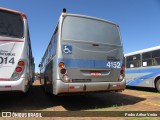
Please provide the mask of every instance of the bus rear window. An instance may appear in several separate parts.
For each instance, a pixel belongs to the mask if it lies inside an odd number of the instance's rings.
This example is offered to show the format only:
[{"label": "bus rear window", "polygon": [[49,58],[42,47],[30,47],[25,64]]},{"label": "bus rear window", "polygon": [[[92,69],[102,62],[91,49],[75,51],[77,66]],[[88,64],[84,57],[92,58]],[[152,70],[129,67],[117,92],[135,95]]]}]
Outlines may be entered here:
[{"label": "bus rear window", "polygon": [[0,13],[0,36],[14,37],[18,38],[22,38],[23,36],[23,30],[24,32],[23,27],[23,22],[22,17],[18,14],[16,14],[14,13],[1,10]]},{"label": "bus rear window", "polygon": [[82,17],[78,16],[69,16],[65,17],[62,28],[62,39],[67,40],[76,40],[92,42],[99,43],[105,43],[115,45],[121,45],[120,37],[119,33],[118,28],[115,24],[113,24],[103,21],[95,19]]}]

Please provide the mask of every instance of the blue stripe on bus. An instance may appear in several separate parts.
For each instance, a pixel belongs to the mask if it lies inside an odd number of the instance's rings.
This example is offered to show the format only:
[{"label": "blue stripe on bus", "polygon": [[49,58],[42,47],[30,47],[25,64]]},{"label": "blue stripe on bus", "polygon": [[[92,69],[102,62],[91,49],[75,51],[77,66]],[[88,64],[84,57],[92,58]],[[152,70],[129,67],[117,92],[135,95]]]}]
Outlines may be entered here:
[{"label": "blue stripe on bus", "polygon": [[126,74],[132,74],[136,73],[134,74],[138,73],[136,74],[141,73],[150,73],[147,75],[145,75],[137,78],[133,80],[129,80],[126,84],[129,86],[136,86],[141,83],[149,79],[150,78],[151,78],[158,75],[159,73],[160,75],[160,68],[150,68],[150,69],[136,70],[126,70]]},{"label": "blue stripe on bus", "polygon": [[160,71],[160,68],[156,68],[144,69],[146,68],[142,69],[140,68],[137,70],[132,70],[134,69],[130,70],[126,70],[127,75],[128,74],[135,73],[142,73],[155,72]]},{"label": "blue stripe on bus", "polygon": [[[109,62],[111,61],[103,60],[91,60],[77,59],[73,59],[63,58],[59,58],[57,62],[58,62],[57,65],[58,67],[58,63],[61,61],[63,61],[65,63],[65,67],[68,68],[91,68],[102,69],[109,68],[107,65],[108,61]],[[122,62],[120,62],[120,67],[122,64]]]}]

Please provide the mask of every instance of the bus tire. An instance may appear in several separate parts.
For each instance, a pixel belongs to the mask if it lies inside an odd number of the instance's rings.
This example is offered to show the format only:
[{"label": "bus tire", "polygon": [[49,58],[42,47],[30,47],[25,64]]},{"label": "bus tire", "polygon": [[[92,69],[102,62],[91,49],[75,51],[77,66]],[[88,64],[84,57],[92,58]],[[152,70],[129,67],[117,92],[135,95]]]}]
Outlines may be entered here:
[{"label": "bus tire", "polygon": [[44,84],[44,91],[46,96],[50,96],[52,94],[48,91],[47,87],[47,84],[45,79]]},{"label": "bus tire", "polygon": [[156,82],[155,86],[158,92],[160,92],[160,80],[159,78]]},{"label": "bus tire", "polygon": [[45,79],[44,82],[44,91],[47,96],[48,94],[49,93],[47,89],[47,84]]},{"label": "bus tire", "polygon": [[46,81],[45,79],[44,82],[44,92],[47,93]]}]

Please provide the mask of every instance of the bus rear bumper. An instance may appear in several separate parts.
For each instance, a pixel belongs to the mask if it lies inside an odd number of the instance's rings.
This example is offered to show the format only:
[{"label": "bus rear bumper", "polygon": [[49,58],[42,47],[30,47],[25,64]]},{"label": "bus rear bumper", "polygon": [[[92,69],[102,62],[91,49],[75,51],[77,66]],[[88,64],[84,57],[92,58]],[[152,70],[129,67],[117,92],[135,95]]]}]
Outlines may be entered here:
[{"label": "bus rear bumper", "polygon": [[110,91],[121,91],[125,89],[126,87],[126,82],[124,78],[121,82],[96,82],[88,83],[90,82],[86,83],[65,83],[60,80],[57,80],[56,82],[56,86],[53,90],[53,93],[56,95],[61,94],[65,93],[63,94],[75,93],[79,93],[94,92]]},{"label": "bus rear bumper", "polygon": [[13,81],[0,81],[0,91],[19,91],[26,92],[25,87],[25,78],[20,78],[19,80]]}]

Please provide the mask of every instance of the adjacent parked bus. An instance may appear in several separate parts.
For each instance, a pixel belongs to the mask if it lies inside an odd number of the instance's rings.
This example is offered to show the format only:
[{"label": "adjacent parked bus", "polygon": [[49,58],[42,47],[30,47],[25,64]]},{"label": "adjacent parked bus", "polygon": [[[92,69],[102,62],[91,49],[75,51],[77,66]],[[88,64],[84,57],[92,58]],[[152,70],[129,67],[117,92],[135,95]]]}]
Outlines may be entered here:
[{"label": "adjacent parked bus", "polygon": [[0,8],[0,91],[18,91],[27,92],[29,88],[29,87],[32,83],[33,79],[34,67],[34,60],[32,54],[31,44],[26,16],[23,13],[16,11],[3,8]]},{"label": "adjacent parked bus", "polygon": [[127,86],[147,87],[156,88],[160,93],[160,46],[156,46],[158,47],[154,47],[138,51],[126,54],[125,53],[125,57],[126,75],[126,82]]},{"label": "adjacent parked bus", "polygon": [[123,61],[123,49],[119,31],[119,27],[117,24],[104,20],[92,17],[67,13],[64,11],[61,15],[58,23],[54,32],[47,48],[40,64],[40,73],[41,71],[40,78],[41,84],[44,85],[45,91],[57,95],[73,93],[77,94],[78,93],[92,92],[103,91],[120,91],[124,90],[126,85],[124,77],[124,65],[122,65]]}]

